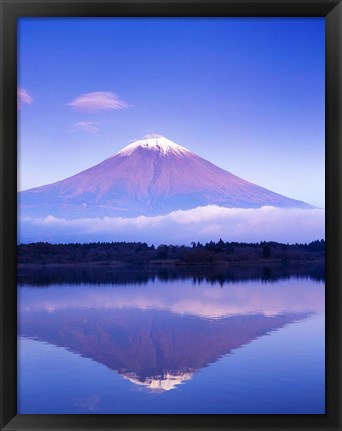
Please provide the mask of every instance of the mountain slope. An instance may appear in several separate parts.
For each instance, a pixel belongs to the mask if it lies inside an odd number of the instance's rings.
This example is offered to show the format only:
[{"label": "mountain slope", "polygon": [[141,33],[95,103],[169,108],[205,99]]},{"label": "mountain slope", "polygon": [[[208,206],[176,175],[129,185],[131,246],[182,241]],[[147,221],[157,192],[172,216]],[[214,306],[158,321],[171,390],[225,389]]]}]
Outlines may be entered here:
[{"label": "mountain slope", "polygon": [[150,137],[133,143],[97,165],[61,181],[19,193],[19,202],[21,214],[29,216],[44,216],[51,215],[64,218],[115,216],[132,217],[143,215],[147,216],[165,214],[178,209],[186,210],[200,206],[215,205],[226,207],[255,208],[268,205],[285,208],[311,208],[311,206],[303,202],[291,199],[244,180],[216,166],[188,150],[163,137]]}]

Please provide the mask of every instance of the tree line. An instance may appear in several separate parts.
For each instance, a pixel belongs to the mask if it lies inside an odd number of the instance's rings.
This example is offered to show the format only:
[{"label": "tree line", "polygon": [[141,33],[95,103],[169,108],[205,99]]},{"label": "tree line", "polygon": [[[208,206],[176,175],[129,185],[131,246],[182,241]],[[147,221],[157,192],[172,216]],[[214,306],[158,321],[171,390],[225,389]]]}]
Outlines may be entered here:
[{"label": "tree line", "polygon": [[282,263],[324,261],[325,251],[325,243],[323,239],[303,244],[288,244],[264,241],[256,243],[232,242],[224,242],[221,238],[218,242],[211,241],[203,244],[199,242],[192,242],[190,246],[184,246],[161,244],[157,246],[149,245],[145,242],[101,242],[53,244],[46,242],[41,242],[25,244],[19,244],[17,248],[17,260],[19,264],[115,264],[172,264],[176,265],[193,264],[222,264],[248,262],[278,262]]}]

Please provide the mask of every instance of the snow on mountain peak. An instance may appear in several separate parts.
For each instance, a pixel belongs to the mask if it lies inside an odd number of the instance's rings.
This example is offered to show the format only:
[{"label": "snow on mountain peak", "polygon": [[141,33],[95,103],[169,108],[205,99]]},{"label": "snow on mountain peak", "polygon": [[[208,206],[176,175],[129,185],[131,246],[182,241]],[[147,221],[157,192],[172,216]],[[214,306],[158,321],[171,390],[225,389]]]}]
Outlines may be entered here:
[{"label": "snow on mountain peak", "polygon": [[133,142],[119,151],[116,155],[131,155],[136,149],[141,148],[148,149],[153,151],[157,151],[164,155],[169,154],[182,155],[180,156],[192,154],[189,150],[183,147],[160,135],[152,134],[154,135],[146,135],[141,139]]},{"label": "snow on mountain peak", "polygon": [[189,372],[184,372],[174,375],[168,372],[167,371],[164,375],[159,378],[147,377],[143,381],[138,378],[134,373],[127,374],[123,374],[124,378],[138,385],[144,386],[153,391],[168,391],[174,389],[178,385],[184,383],[184,381],[191,380],[193,374]]}]

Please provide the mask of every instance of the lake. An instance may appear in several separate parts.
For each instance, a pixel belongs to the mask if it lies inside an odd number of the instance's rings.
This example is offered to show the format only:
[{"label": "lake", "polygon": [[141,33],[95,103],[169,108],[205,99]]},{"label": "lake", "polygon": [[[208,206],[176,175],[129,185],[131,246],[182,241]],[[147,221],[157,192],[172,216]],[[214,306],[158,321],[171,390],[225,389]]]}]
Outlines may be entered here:
[{"label": "lake", "polygon": [[25,414],[306,414],[325,414],[324,273],[314,268],[309,271],[301,269],[290,271],[285,268],[256,268],[216,269],[211,268],[175,269],[100,268],[84,267],[18,268],[18,414]]}]

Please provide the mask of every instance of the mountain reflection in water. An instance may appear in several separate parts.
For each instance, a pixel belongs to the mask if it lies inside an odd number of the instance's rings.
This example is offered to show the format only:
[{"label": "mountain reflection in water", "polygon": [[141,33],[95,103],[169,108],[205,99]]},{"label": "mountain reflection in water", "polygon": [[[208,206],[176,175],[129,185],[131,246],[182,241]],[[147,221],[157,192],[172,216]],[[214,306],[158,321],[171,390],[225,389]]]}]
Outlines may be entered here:
[{"label": "mountain reflection in water", "polygon": [[[38,271],[39,276],[36,280],[32,269],[19,277],[19,332],[21,336],[52,344],[91,359],[115,371],[135,384],[153,391],[164,392],[190,380],[198,370],[208,366],[242,346],[291,323],[303,320],[315,314],[324,312],[324,284],[310,281],[297,285],[295,278],[279,280],[273,283],[263,283],[253,280],[238,283],[198,284],[192,275],[173,278],[171,273],[164,282],[156,273],[125,271],[112,272],[102,269],[102,284],[95,284],[84,278],[85,270],[80,268],[67,270],[62,284],[63,269],[57,267],[49,274],[54,284],[42,283],[50,271]],[[83,284],[77,276],[73,283],[69,280],[82,270]],[[144,277],[148,280],[144,286],[135,284]],[[46,286],[46,290],[32,286]],[[116,283],[109,283],[114,276]],[[101,270],[96,269],[98,276]]]}]

